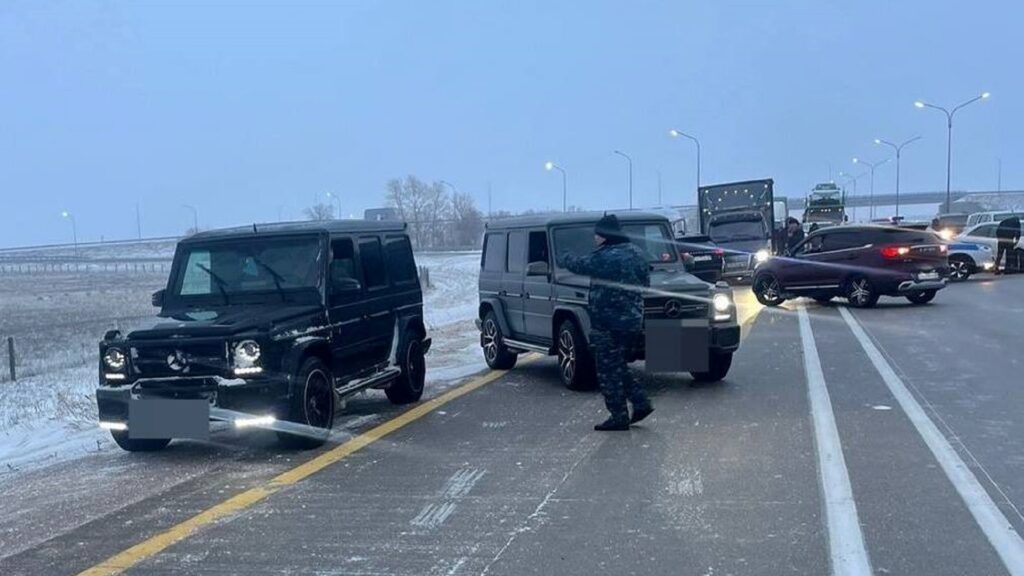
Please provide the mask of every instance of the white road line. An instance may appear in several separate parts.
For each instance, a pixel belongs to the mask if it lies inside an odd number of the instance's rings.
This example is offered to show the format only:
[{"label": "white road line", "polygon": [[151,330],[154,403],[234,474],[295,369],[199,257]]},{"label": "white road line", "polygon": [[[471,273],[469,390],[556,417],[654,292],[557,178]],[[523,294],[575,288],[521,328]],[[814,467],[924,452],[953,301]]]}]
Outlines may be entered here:
[{"label": "white road line", "polygon": [[818,460],[818,465],[828,530],[831,564],[831,573],[835,576],[870,576],[872,571],[864,541],[830,398],[824,377],[809,318],[805,308],[801,305],[798,310],[799,325],[803,349],[804,364]]},{"label": "white road line", "polygon": [[844,308],[839,308],[841,314],[883,380],[931,451],[1008,570],[1013,576],[1024,576],[1024,542],[966,464],[917,401],[852,314]]}]

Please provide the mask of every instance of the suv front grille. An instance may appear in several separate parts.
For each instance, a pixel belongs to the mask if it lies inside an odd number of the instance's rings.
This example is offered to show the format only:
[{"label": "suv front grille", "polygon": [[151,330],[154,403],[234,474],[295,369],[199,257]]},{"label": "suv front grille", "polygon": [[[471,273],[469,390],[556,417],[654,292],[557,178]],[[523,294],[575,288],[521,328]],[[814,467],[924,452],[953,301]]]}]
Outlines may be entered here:
[{"label": "suv front grille", "polygon": [[678,297],[668,296],[658,296],[645,298],[644,307],[644,315],[646,319],[708,319],[708,304],[702,301],[691,299],[682,294]]},{"label": "suv front grille", "polygon": [[131,361],[137,376],[144,378],[157,378],[211,376],[223,374],[228,369],[226,346],[223,342],[205,344],[182,342],[178,344],[167,344],[136,346],[131,348]]}]

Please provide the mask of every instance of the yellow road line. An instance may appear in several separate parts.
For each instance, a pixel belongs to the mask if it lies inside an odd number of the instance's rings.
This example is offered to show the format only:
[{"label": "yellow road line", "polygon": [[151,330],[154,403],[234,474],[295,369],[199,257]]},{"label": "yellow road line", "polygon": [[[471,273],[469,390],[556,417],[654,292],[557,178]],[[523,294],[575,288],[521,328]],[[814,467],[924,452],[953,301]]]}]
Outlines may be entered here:
[{"label": "yellow road line", "polygon": [[[79,576],[105,576],[118,574],[163,551],[174,544],[187,538],[201,528],[220,519],[248,508],[273,494],[285,486],[294,484],[337,462],[395,431],[425,416],[437,408],[503,377],[509,371],[491,371],[421,404],[370,430],[326,452],[275,477],[263,485],[242,492],[146,540],[127,549],[80,573]],[[535,353],[521,358],[519,364],[523,365],[540,358]]]}]

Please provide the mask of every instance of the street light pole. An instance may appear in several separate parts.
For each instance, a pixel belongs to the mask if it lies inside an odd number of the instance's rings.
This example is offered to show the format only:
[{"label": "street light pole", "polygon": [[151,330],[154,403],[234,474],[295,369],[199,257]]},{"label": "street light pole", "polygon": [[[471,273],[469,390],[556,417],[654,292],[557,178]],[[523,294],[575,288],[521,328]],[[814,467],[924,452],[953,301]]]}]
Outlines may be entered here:
[{"label": "street light pole", "polygon": [[629,210],[633,210],[633,179],[632,160],[630,156],[618,150],[613,150],[613,153],[624,157],[628,163],[628,183],[629,205]]},{"label": "street light pole", "polygon": [[198,213],[197,209],[193,206],[185,204],[181,206],[186,209],[191,211],[193,215],[193,232],[199,232],[198,223]]},{"label": "street light pole", "polygon": [[869,204],[869,220],[874,220],[874,203],[873,199],[874,185],[874,173],[876,168],[889,162],[888,158],[876,163],[870,163],[858,158],[853,158],[853,163],[858,164],[863,164],[869,167],[871,177],[870,181]]},{"label": "street light pole", "polygon": [[563,212],[567,212],[567,174],[564,169],[552,161],[548,161],[544,164],[547,171],[558,170],[562,176],[563,192],[562,196],[563,204]]},{"label": "street light pole", "polygon": [[72,226],[73,238],[74,253],[76,258],[78,257],[79,253],[77,235],[77,226],[76,221],[74,216],[70,211],[64,210],[61,214],[62,217],[70,221]]},{"label": "street light pole", "polygon": [[[853,191],[851,198],[854,198],[858,196],[857,187],[857,183],[859,179],[870,174],[870,172],[864,172],[856,176],[840,171],[839,176],[845,179],[848,184],[852,183]],[[853,205],[853,222],[856,222],[856,204]]]},{"label": "street light pole", "polygon": [[940,106],[935,105],[922,101],[916,101],[914,104],[918,109],[929,108],[941,111],[947,116],[947,154],[946,211],[950,211],[951,207],[951,150],[952,136],[953,118],[957,111],[971,104],[980,100],[986,99],[990,96],[990,92],[985,92],[977,96],[961,103],[954,107],[950,110]]},{"label": "street light pole", "polygon": [[340,196],[339,196],[329,191],[325,193],[330,202],[332,200],[336,200],[338,205],[338,220],[342,219],[342,202]]},{"label": "street light pole", "polygon": [[697,182],[697,188],[699,192],[701,184],[701,146],[699,140],[693,136],[676,129],[671,129],[669,133],[671,137],[676,138],[682,136],[694,142],[696,146],[696,158],[697,164],[696,168]]},{"label": "street light pole", "polygon": [[911,143],[921,139],[921,136],[917,136],[899,144],[896,144],[886,140],[880,139],[875,139],[876,144],[889,146],[895,150],[896,156],[896,200],[895,215],[898,220],[899,214],[899,202],[900,180],[900,170],[901,152],[903,148]]}]

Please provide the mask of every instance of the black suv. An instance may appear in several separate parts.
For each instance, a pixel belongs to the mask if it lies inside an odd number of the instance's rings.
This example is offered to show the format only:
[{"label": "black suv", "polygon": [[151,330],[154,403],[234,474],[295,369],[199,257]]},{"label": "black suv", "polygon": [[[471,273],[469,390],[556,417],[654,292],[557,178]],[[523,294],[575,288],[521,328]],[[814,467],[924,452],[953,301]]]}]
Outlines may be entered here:
[{"label": "black suv", "polygon": [[100,425],[110,430],[117,444],[128,451],[159,450],[175,437],[208,437],[210,420],[226,421],[236,426],[273,428],[284,443],[305,448],[324,443],[344,397],[367,388],[383,388],[392,403],[407,403],[420,400],[425,380],[424,356],[432,343],[426,338],[421,287],[405,223],[395,222],[332,221],[258,226],[199,233],[178,243],[167,287],[153,294],[153,303],[161,309],[154,326],[124,335],[115,330],[108,332],[99,346],[99,385],[97,396]]},{"label": "black suv", "polygon": [[[513,218],[487,224],[479,282],[479,325],[484,359],[492,369],[509,369],[515,365],[518,353],[533,352],[558,356],[561,381],[571,389],[591,389],[596,383],[594,362],[588,352],[590,321],[588,302],[590,279],[570,272],[557,264],[565,254],[586,254],[594,250],[593,229],[603,213],[574,213]],[[630,351],[630,360],[646,359],[648,372],[689,372],[698,381],[716,381],[725,377],[731,365],[732,355],[739,345],[739,331],[731,290],[726,284],[710,285],[686,272],[666,217],[639,212],[616,212],[625,234],[648,254],[651,265],[651,287],[645,296],[645,338]]]},{"label": "black suv", "polygon": [[903,296],[915,304],[924,304],[931,301],[939,290],[945,287],[949,271],[946,246],[930,231],[875,225],[840,225],[819,230],[809,235],[789,253],[782,257],[772,257],[758,265],[754,275],[753,292],[763,305],[776,306],[790,298],[809,296],[823,303],[837,296],[844,297],[855,307],[870,307],[876,304],[880,296]]}]

